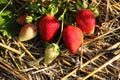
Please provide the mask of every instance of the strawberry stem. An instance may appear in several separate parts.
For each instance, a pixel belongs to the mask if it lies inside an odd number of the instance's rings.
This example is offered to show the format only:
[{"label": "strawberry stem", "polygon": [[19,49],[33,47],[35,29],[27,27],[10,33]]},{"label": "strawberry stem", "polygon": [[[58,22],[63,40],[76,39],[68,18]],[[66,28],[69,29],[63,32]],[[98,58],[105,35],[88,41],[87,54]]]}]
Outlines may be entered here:
[{"label": "strawberry stem", "polygon": [[60,16],[62,21],[61,24],[61,32],[58,40],[56,44],[59,44],[60,40],[61,40],[62,34],[64,23],[64,16],[66,12],[67,9],[65,8],[61,16]]}]

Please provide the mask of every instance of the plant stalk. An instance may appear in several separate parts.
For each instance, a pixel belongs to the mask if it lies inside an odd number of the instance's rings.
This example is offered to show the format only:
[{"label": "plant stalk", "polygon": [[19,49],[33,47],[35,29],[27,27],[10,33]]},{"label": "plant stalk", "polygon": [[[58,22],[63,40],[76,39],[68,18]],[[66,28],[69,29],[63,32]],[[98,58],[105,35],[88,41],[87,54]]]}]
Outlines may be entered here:
[{"label": "plant stalk", "polygon": [[56,44],[59,44],[60,40],[61,40],[62,34],[64,23],[64,16],[67,10],[65,7],[63,14],[60,16],[62,16],[61,29],[60,35],[58,40]]}]

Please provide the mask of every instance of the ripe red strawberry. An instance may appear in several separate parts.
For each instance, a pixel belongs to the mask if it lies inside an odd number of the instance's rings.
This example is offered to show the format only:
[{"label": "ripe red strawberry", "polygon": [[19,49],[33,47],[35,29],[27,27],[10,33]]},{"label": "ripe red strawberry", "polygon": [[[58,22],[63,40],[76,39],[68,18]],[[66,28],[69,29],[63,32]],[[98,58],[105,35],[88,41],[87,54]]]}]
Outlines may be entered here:
[{"label": "ripe red strawberry", "polygon": [[82,32],[80,29],[80,28],[70,25],[66,27],[63,29],[62,36],[62,38],[66,46],[71,53],[75,54],[78,50],[83,41],[83,37]]},{"label": "ripe red strawberry", "polygon": [[22,25],[28,24],[26,22],[26,17],[30,15],[28,13],[24,13],[26,14],[21,15],[17,20],[18,23]]},{"label": "ripe red strawberry", "polygon": [[46,15],[46,16],[42,18],[39,22],[38,27],[39,25],[39,32],[41,39],[45,41],[45,42],[49,42],[52,41],[56,33],[60,27],[60,23],[54,15]]},{"label": "ripe red strawberry", "polygon": [[87,34],[93,34],[95,29],[95,18],[94,14],[91,10],[83,9],[84,10],[79,11],[77,15],[76,16],[76,22],[79,26],[81,30]]},{"label": "ripe red strawberry", "polygon": [[21,29],[19,33],[18,39],[20,40],[18,41],[26,41],[32,39],[36,36],[37,32],[37,27],[33,24],[27,24],[25,25],[24,25]]}]

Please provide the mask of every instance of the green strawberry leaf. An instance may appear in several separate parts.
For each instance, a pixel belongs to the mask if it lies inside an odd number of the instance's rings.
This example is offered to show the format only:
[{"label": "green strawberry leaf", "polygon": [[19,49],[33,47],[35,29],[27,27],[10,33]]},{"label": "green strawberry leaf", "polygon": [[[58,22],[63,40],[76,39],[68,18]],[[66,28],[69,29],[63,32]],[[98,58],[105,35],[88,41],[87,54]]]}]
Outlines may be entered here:
[{"label": "green strawberry leaf", "polygon": [[34,3],[28,3],[26,7],[26,9],[30,14],[34,14],[39,13],[39,8],[41,4],[36,2],[32,2]]},{"label": "green strawberry leaf", "polygon": [[53,3],[58,4],[58,0],[52,0]]},{"label": "green strawberry leaf", "polygon": [[8,3],[8,0],[0,0],[0,4],[4,4]]},{"label": "green strawberry leaf", "polygon": [[10,39],[18,34],[19,31],[21,27],[17,24],[16,19],[16,18],[11,16],[11,12],[9,11],[3,11],[0,15],[0,32],[1,32],[3,36],[5,36]]}]

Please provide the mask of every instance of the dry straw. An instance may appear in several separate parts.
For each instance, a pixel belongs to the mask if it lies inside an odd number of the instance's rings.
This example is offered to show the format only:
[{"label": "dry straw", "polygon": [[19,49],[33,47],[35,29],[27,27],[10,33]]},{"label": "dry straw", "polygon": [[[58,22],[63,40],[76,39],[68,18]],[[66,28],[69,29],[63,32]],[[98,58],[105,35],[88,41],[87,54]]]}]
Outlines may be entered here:
[{"label": "dry straw", "polygon": [[[44,64],[44,59],[43,61],[45,47],[43,42],[38,39],[38,37],[37,37],[33,40],[26,42],[22,43],[14,39],[10,40],[7,39],[1,36],[0,41],[0,77],[1,79],[5,79],[18,80],[18,79],[25,80],[85,80],[89,79],[96,80],[96,79],[103,80],[108,80],[113,79],[111,80],[116,80],[120,78],[120,27],[120,1],[118,0],[92,0],[91,6],[92,5],[96,6],[99,10],[100,14],[97,18],[97,22],[95,34],[94,33],[93,37],[89,36],[85,36],[84,38],[85,40],[82,47],[82,52],[81,56],[77,55],[71,55],[67,49],[62,45],[60,46],[62,50],[60,55],[53,63],[48,66]],[[14,7],[18,12],[22,10],[24,10],[23,9],[27,3],[27,2],[24,1],[14,0],[15,3],[11,3],[14,5],[18,4],[22,7]],[[71,3],[75,4],[75,1],[71,1]],[[85,0],[86,2],[89,0]]]}]

